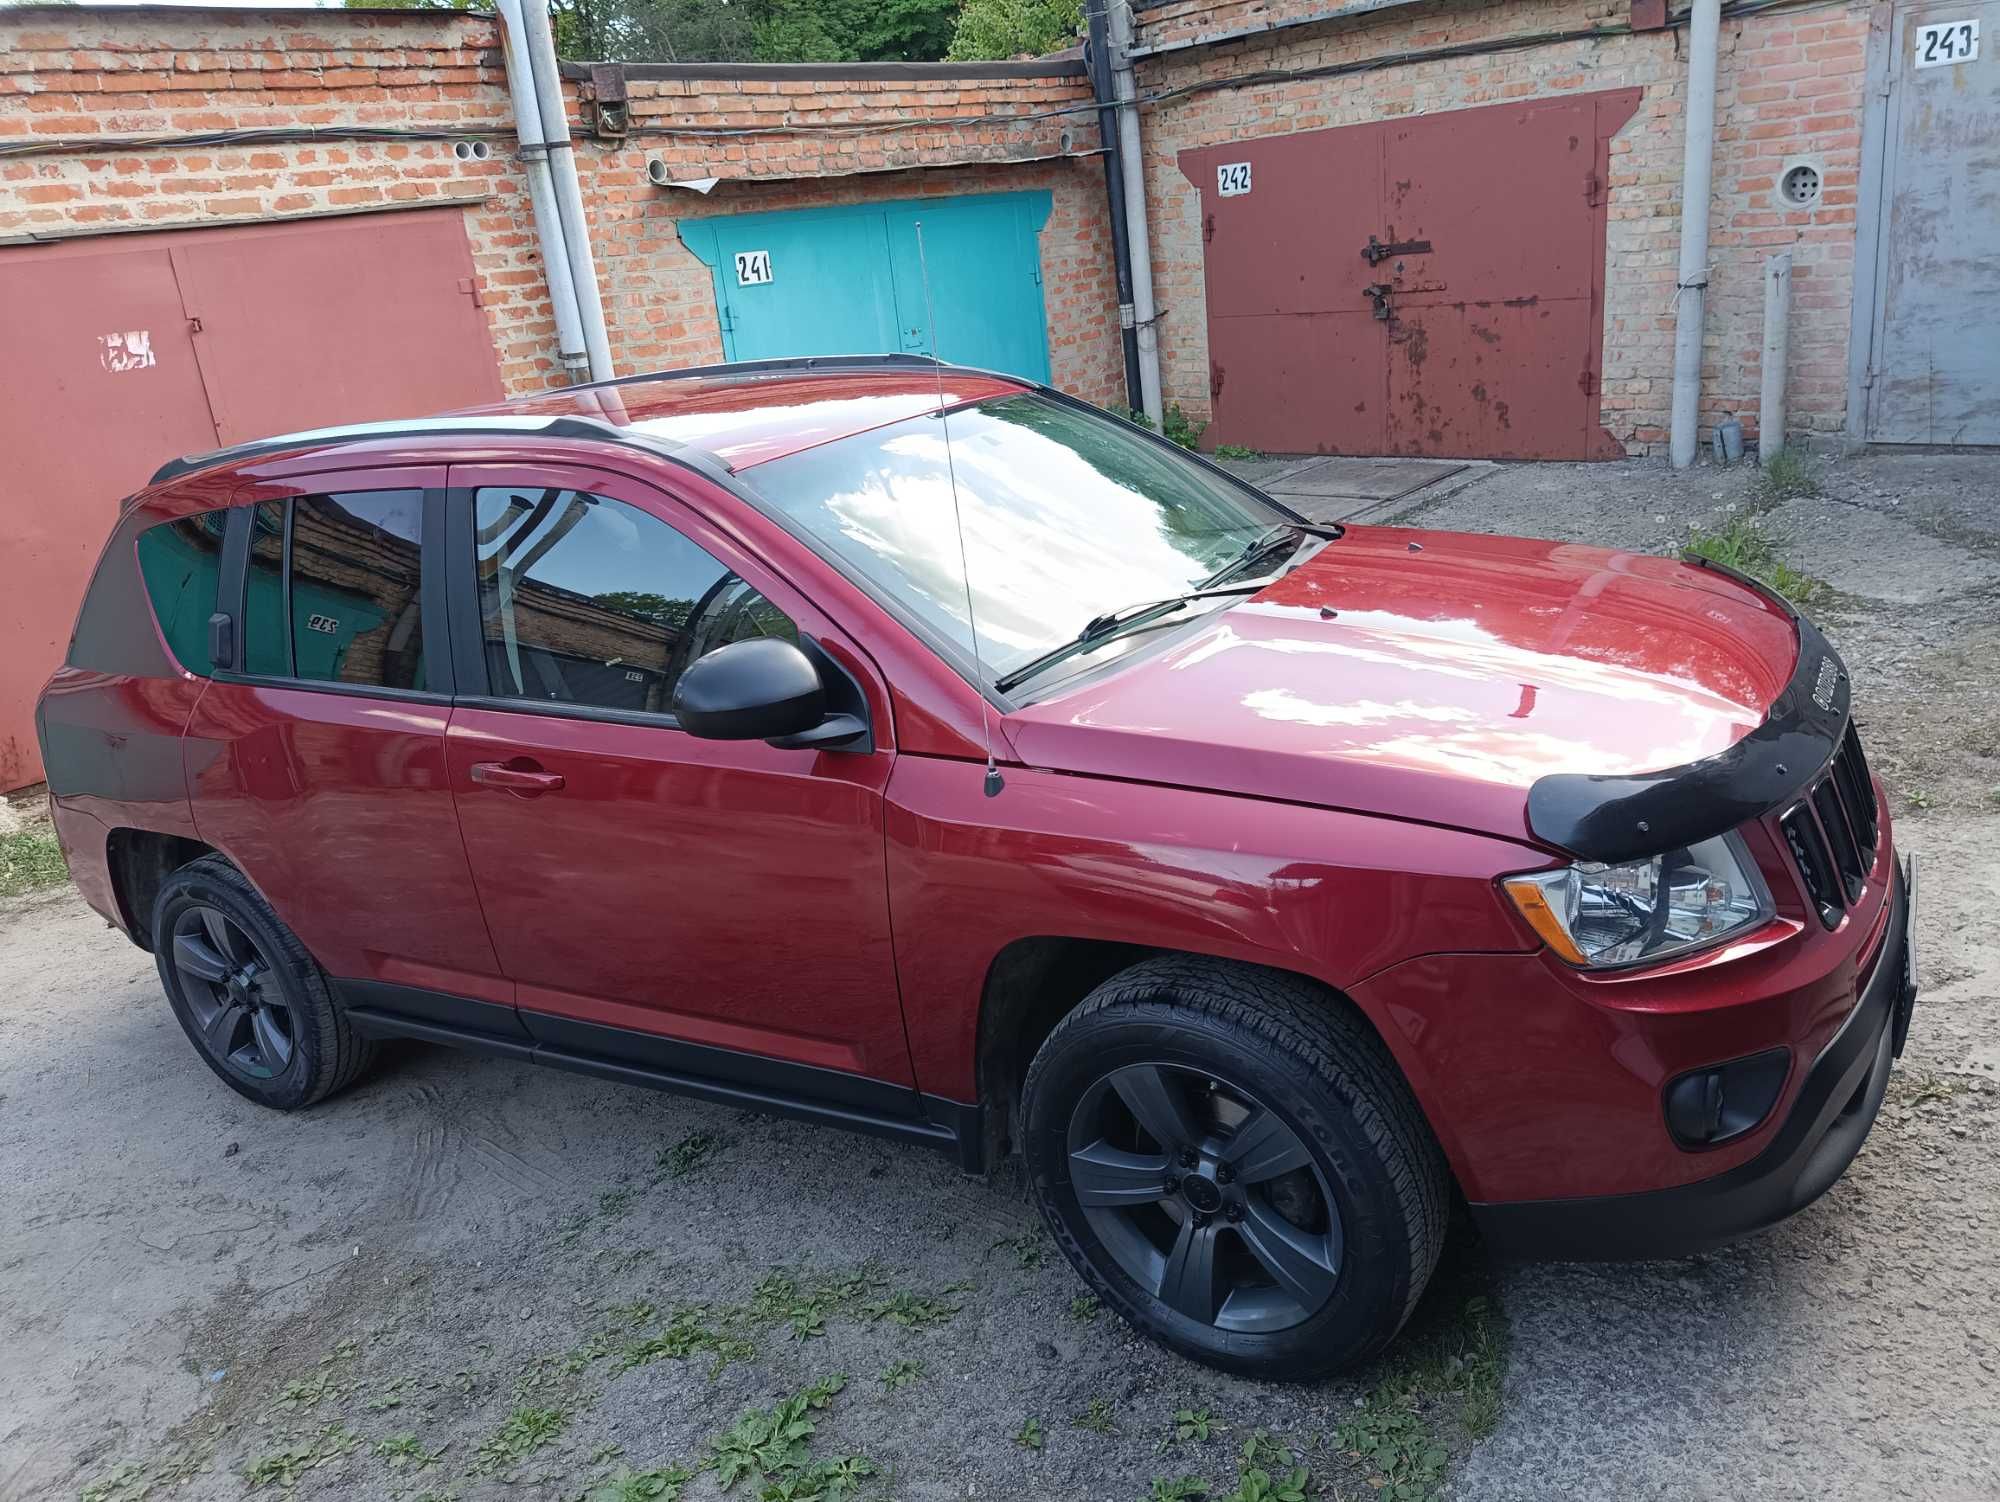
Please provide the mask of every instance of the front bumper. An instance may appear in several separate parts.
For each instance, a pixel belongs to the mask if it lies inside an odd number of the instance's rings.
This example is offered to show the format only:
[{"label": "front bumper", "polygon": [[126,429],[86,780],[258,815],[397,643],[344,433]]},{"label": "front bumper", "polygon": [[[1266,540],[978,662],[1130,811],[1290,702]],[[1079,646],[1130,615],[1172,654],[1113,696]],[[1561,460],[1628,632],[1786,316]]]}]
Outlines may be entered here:
[{"label": "front bumper", "polygon": [[1810,1068],[1782,1125],[1758,1155],[1716,1177],[1650,1192],[1524,1202],[1472,1204],[1472,1212],[1489,1247],[1503,1257],[1540,1260],[1639,1260],[1687,1256],[1734,1240],[1797,1213],[1828,1190],[1855,1158],[1879,1111],[1894,1057],[1901,1052],[1916,994],[1916,971],[1911,931],[1914,906],[1914,868],[1894,875],[1888,928],[1855,1008]]}]

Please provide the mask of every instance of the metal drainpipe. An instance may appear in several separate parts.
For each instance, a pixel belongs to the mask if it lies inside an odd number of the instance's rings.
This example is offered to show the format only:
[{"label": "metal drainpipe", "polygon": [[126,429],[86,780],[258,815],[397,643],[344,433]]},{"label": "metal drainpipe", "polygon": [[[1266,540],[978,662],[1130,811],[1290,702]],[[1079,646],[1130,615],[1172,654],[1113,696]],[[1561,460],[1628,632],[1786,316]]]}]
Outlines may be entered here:
[{"label": "metal drainpipe", "polygon": [[1670,432],[1670,459],[1675,469],[1690,467],[1696,457],[1700,398],[1704,315],[1709,273],[1709,216],[1714,143],[1716,83],[1721,0],[1694,0],[1690,17],[1690,39],[1686,102],[1680,257],[1675,314],[1675,349]]},{"label": "metal drainpipe", "polygon": [[521,0],[526,43],[572,279],[592,378],[606,381],[614,376],[598,281],[578,179],[547,0]]},{"label": "metal drainpipe", "polygon": [[1094,97],[1099,104],[1098,120],[1105,161],[1106,183],[1125,374],[1126,405],[1137,410],[1143,401],[1137,331],[1134,322],[1132,268],[1129,242],[1124,216],[1124,173],[1119,149],[1117,113],[1108,61],[1105,6],[1099,4],[1090,8],[1087,59]]},{"label": "metal drainpipe", "polygon": [[1157,428],[1163,424],[1163,417],[1156,320],[1136,86],[1130,52],[1133,42],[1133,16],[1126,0],[1108,0],[1107,57],[1118,108],[1118,150],[1123,174],[1124,216],[1128,238],[1142,408]]},{"label": "metal drainpipe", "polygon": [[512,106],[539,245],[556,326],[559,360],[566,378],[572,384],[589,379],[589,367],[566,246],[552,182],[536,93],[527,55],[521,0],[497,0]]}]

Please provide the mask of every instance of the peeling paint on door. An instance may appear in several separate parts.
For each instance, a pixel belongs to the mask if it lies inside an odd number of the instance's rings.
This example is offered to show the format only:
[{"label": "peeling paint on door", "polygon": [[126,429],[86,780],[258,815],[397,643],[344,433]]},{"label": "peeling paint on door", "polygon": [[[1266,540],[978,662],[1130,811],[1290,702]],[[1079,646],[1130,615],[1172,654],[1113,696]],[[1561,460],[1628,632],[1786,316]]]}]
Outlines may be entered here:
[{"label": "peeling paint on door", "polygon": [[158,363],[151,344],[151,333],[147,330],[132,330],[98,335],[101,348],[99,359],[104,369],[113,373],[121,373],[153,367]]}]

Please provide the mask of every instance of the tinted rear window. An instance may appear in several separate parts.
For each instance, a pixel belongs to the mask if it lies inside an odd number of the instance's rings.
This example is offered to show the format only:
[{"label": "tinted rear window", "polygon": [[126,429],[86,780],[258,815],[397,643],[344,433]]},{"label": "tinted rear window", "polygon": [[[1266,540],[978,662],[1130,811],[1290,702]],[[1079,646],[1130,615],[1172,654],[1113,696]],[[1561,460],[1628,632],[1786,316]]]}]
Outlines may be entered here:
[{"label": "tinted rear window", "polygon": [[219,509],[152,526],[138,536],[137,551],[141,575],[160,630],[174,658],[190,672],[206,677],[215,671],[208,644],[208,620],[217,609],[221,556],[227,509]]}]

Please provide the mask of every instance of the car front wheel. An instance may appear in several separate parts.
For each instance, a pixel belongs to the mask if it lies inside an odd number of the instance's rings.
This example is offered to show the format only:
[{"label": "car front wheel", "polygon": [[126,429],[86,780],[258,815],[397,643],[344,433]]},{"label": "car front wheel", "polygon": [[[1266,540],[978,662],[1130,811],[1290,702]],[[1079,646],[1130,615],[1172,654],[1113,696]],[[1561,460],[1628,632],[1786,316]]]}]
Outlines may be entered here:
[{"label": "car front wheel", "polygon": [[1035,1196],[1058,1243],[1097,1293],[1137,1328],[1197,1360],[1248,1376],[1304,1381],[1352,1366],[1381,1351],[1406,1321],[1437,1262],[1448,1215],[1447,1170],[1425,1122],[1380,1039],[1334,997],[1301,978],[1266,969],[1183,957],[1157,957],[1111,977],[1053,1030],[1029,1068],[1023,1094],[1025,1153]]}]

